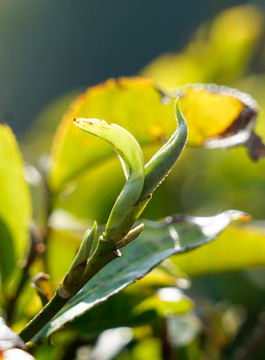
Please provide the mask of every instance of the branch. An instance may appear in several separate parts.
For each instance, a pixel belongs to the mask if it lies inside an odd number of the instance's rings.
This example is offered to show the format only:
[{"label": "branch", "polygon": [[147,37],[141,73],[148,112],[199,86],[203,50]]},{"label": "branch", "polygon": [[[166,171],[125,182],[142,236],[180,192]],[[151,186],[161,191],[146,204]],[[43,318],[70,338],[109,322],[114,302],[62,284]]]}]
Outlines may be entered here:
[{"label": "branch", "polygon": [[88,262],[86,268],[85,272],[82,277],[77,286],[72,288],[72,293],[68,293],[63,287],[63,283],[59,285],[53,297],[47,304],[25,327],[20,333],[19,336],[26,342],[30,341],[64,306],[86,283],[104,267],[109,263],[116,258],[120,256],[118,251],[114,249],[115,244],[99,240],[98,245],[94,253]]}]

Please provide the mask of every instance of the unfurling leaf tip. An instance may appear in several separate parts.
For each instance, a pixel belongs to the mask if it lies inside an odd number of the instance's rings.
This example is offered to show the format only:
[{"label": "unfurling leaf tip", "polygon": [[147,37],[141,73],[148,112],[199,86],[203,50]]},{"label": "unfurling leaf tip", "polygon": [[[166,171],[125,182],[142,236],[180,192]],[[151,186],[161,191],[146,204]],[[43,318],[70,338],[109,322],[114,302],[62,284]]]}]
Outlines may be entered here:
[{"label": "unfurling leaf tip", "polygon": [[71,293],[71,288],[75,286],[78,282],[83,274],[85,270],[87,263],[95,237],[97,230],[97,224],[95,220],[93,226],[93,227],[85,232],[85,234],[77,254],[74,259],[67,274],[66,275],[63,281],[63,288],[69,293]]},{"label": "unfurling leaf tip", "polygon": [[186,144],[187,140],[187,125],[184,117],[180,110],[178,97],[175,103],[175,114],[178,125],[177,129],[170,138],[157,152],[145,166],[145,181],[143,191],[141,195],[141,199],[145,197],[152,193],[163,181],[169,173],[177,161],[183,150]]},{"label": "unfurling leaf tip", "polygon": [[130,243],[136,239],[140,236],[144,228],[144,224],[142,222],[141,224],[134,228],[130,231],[129,232],[123,239],[116,243],[117,247],[117,248],[121,248]]}]

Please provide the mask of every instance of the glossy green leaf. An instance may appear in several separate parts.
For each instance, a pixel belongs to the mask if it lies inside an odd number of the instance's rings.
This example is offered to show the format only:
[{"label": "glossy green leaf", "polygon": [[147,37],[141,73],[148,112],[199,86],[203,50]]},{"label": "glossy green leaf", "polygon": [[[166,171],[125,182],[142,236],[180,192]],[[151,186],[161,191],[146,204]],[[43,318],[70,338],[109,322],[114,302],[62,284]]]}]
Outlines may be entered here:
[{"label": "glossy green leaf", "polygon": [[162,222],[154,222],[146,221],[144,230],[140,237],[135,241],[126,246],[122,252],[122,256],[109,264],[103,269],[57,314],[53,320],[49,323],[34,337],[33,341],[37,342],[45,338],[61,328],[67,323],[80,316],[97,304],[104,301],[113,295],[144,276],[156,265],[166,258],[174,254],[185,252],[204,244],[212,240],[233,220],[246,217],[242,212],[231,210],[212,217],[204,218],[194,218],[189,216],[171,217]]},{"label": "glossy green leaf", "polygon": [[210,243],[208,246],[197,249],[193,252],[175,257],[170,258],[179,268],[181,270],[190,276],[198,276],[206,274],[236,271],[243,270],[247,268],[265,266],[265,226],[264,221],[255,221],[245,224],[232,224],[217,238],[215,242]]},{"label": "glossy green leaf", "polygon": [[28,238],[28,230],[31,214],[31,208],[29,190],[23,175],[24,170],[23,163],[15,138],[10,128],[4,124],[0,124],[0,212],[0,239],[1,255],[0,259],[1,263],[1,274],[3,281],[9,275],[17,260],[23,258]]}]

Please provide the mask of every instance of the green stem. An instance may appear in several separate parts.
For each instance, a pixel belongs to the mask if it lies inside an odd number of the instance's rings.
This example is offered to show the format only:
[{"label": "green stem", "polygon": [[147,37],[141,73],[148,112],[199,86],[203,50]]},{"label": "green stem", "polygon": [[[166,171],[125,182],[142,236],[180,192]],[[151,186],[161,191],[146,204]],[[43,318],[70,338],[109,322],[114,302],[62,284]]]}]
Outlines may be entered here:
[{"label": "green stem", "polygon": [[[179,108],[177,99],[176,104],[176,116],[179,123],[177,129],[168,141],[143,168],[142,154],[139,145],[133,137],[130,144],[134,144],[133,151],[136,151],[133,157],[131,153],[124,155],[122,151],[117,147],[119,155],[130,165],[132,173],[128,178],[126,184],[116,202],[113,208],[104,233],[99,238],[97,247],[94,253],[86,264],[83,258],[80,264],[71,269],[64,281],[59,286],[55,294],[48,304],[32,319],[20,333],[21,338],[26,342],[38,333],[79,290],[96,274],[111,261],[120,256],[119,250],[117,250],[118,245],[126,236],[150,200],[152,193],[170,171],[184,148],[187,140],[187,126],[184,118]],[[100,128],[96,132],[89,131],[96,135],[101,137],[109,142],[113,140],[111,134],[107,136],[102,132],[104,128]],[[86,265],[84,272],[82,268],[77,267],[83,263]],[[77,276],[74,276],[73,269],[77,269]],[[79,118],[78,122],[79,126],[83,120]],[[114,138],[119,143],[119,139],[116,137],[117,133]],[[78,275],[83,273],[81,280]],[[112,126],[109,130],[117,129]],[[81,128],[87,129],[82,124]],[[98,122],[102,125],[101,121],[95,120]],[[73,267],[76,264],[74,259]],[[139,154],[136,159],[135,154]]]},{"label": "green stem", "polygon": [[19,335],[26,342],[30,341],[63,307],[91,278],[110,262],[116,258],[120,256],[115,248],[113,243],[103,241],[99,239],[98,245],[93,255],[88,262],[86,269],[82,277],[77,286],[72,289],[71,294],[66,291],[60,283],[59,287],[51,300],[47,304],[22,330]]},{"label": "green stem", "polygon": [[42,327],[46,325],[57,313],[69,300],[71,298],[65,298],[61,297],[58,291],[57,291],[53,297],[47,304],[46,306],[42,308],[40,312],[32,319],[20,333],[19,336],[26,342],[27,342],[42,329]]}]

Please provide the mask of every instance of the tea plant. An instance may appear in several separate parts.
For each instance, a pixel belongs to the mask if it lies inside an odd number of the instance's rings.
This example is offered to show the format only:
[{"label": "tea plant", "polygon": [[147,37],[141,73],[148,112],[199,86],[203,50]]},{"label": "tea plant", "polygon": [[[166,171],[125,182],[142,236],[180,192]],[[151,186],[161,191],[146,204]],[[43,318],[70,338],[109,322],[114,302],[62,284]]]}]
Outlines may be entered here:
[{"label": "tea plant", "polygon": [[[19,233],[12,216],[3,217],[2,246],[10,252],[10,260],[6,255],[1,259],[3,296],[3,305],[9,323],[27,318],[27,312],[20,308],[19,301],[28,286],[27,279],[31,277],[30,269],[48,270],[49,266],[47,261],[51,254],[52,238],[51,233],[56,231],[56,220],[52,223],[50,218],[58,216],[58,194],[65,192],[65,187],[78,175],[96,161],[102,161],[112,155],[111,146],[119,157],[126,180],[121,192],[117,197],[104,225],[98,226],[96,219],[86,232],[72,263],[67,263],[58,250],[52,256],[52,261],[64,262],[68,269],[59,280],[53,276],[51,285],[46,274],[41,274],[34,278],[34,285],[42,301],[43,306],[34,318],[28,322],[19,333],[21,338],[33,348],[70,322],[87,313],[90,309],[144,276],[156,265],[171,255],[189,251],[212,240],[232,221],[238,219],[247,220],[246,215],[240,211],[230,210],[211,217],[172,216],[161,222],[137,221],[152,198],[152,194],[169,173],[181,154],[187,140],[187,125],[179,106],[185,110],[190,128],[190,142],[203,142],[209,146],[223,146],[224,140],[229,146],[238,145],[238,135],[244,131],[243,143],[248,146],[249,152],[253,154],[253,126],[249,127],[256,115],[256,107],[252,99],[241,93],[218,87],[190,86],[177,90],[180,95],[175,104],[175,116],[178,124],[177,129],[158,151],[144,165],[144,157],[141,147],[133,135],[122,127],[104,120],[88,116],[91,112],[97,114],[97,98],[105,98],[107,111],[109,112],[108,120],[120,113],[125,121],[132,119],[129,113],[136,106],[139,110],[135,112],[140,118],[154,106],[155,112],[154,119],[142,124],[140,130],[143,144],[164,142],[163,125],[168,132],[174,112],[172,95],[166,94],[155,88],[151,80],[142,78],[124,79],[108,81],[104,86],[93,88],[76,100],[70,109],[70,116],[74,114],[72,121],[68,123],[68,113],[59,128],[54,145],[56,152],[51,153],[52,161],[44,174],[47,204],[45,218],[48,223],[39,222],[40,229],[31,228],[32,244],[20,273],[16,264],[17,255],[12,252],[16,238],[7,230],[9,222]],[[10,191],[3,193],[8,197],[5,202],[15,206],[15,211],[21,211],[17,206],[17,198],[9,187],[10,182],[19,180],[24,194],[25,202],[29,200],[28,191],[22,179],[21,162],[15,143],[9,128],[3,124],[1,128],[3,139],[6,143],[2,150],[9,152],[3,156],[2,169],[8,171],[13,164],[9,161],[14,160],[14,166],[20,167],[18,172],[2,179],[3,187]],[[203,139],[197,129],[192,130],[192,106],[205,110],[215,123],[211,128],[197,122],[195,126],[202,126],[206,134]],[[226,124],[220,123],[217,116],[213,116],[205,106],[205,98],[214,103],[214,114],[219,105],[225,115]],[[222,131],[222,127],[229,128],[235,121],[235,115],[244,117],[245,128],[233,126],[233,131]],[[66,158],[74,144],[77,164]],[[76,180],[84,198],[89,190],[86,184]],[[188,311],[191,307],[188,298],[176,313]],[[63,239],[72,234],[64,230],[55,235]],[[98,137],[111,145],[105,147],[103,143],[92,140],[91,135]],[[29,219],[29,213],[26,220],[21,222],[24,226],[19,235],[24,231]],[[101,182],[101,187],[108,187],[108,177]],[[63,214],[63,226],[67,226],[68,218]],[[10,340],[10,348],[18,346],[16,341]],[[71,254],[75,249],[74,242],[71,242]],[[148,110],[142,106],[148,100]],[[142,125],[147,128],[147,134],[142,131]],[[8,282],[13,277],[12,287]],[[7,349],[2,347],[3,355]],[[89,151],[96,151],[93,156]],[[57,288],[52,290],[57,281]],[[255,158],[259,155],[256,149]],[[132,122],[129,127],[133,130]],[[74,125],[80,128],[75,130]]]},{"label": "tea plant", "polygon": [[[213,151],[200,153],[200,147],[211,149],[245,146],[250,157],[256,161],[264,156],[264,145],[254,131],[258,108],[256,103],[249,95],[227,87],[211,84],[179,85],[188,81],[237,83],[247,62],[242,60],[254,48],[262,28],[260,13],[253,7],[229,9],[208,30],[208,38],[195,37],[191,45],[178,54],[164,55],[145,68],[142,73],[154,77],[159,87],[149,78],[141,77],[112,79],[91,88],[76,98],[65,113],[54,136],[49,155],[36,161],[38,150],[42,145],[48,121],[57,122],[63,100],[46,111],[39,135],[35,132],[32,141],[36,145],[29,150],[22,144],[25,158],[36,165],[25,164],[11,129],[6,124],[0,123],[0,224],[1,314],[4,319],[0,325],[0,357],[22,359],[69,359],[78,358],[78,350],[85,346],[88,357],[101,360],[100,349],[108,352],[108,359],[154,359],[159,355],[162,359],[183,358],[192,360],[204,358],[219,359],[235,349],[233,343],[246,317],[242,308],[232,304],[212,305],[209,300],[185,290],[190,277],[216,272],[231,271],[265,265],[264,222],[230,223],[236,220],[249,221],[250,217],[240,210],[220,211],[213,216],[170,215],[179,209],[180,197],[190,213],[189,207],[197,195],[202,205],[210,201],[200,187],[202,177],[210,178],[206,185],[214,188],[219,204],[227,190],[218,177],[226,169],[220,160],[220,153]],[[257,190],[264,187],[261,176],[249,172],[251,162],[245,159],[243,152],[238,150],[227,153],[226,162],[229,166],[229,176],[237,172],[240,200],[250,191],[248,205],[239,200],[238,207],[248,211],[261,207],[258,196],[247,184],[248,178],[255,175]],[[240,343],[244,350],[235,352],[235,359],[252,359],[254,351],[264,339],[264,325],[261,317],[248,340]],[[104,340],[114,327],[117,332],[113,353]],[[237,17],[244,18],[242,30],[234,33],[230,25]],[[214,176],[204,175],[202,157],[209,159]],[[177,165],[158,190],[154,192],[175,165],[187,142],[187,148]],[[179,186],[187,181],[187,172],[192,180],[187,186]],[[262,83],[262,77],[251,76],[257,83]],[[265,100],[258,92],[259,101]],[[251,81],[246,79],[247,89]],[[163,216],[164,220],[153,220]]]}]

